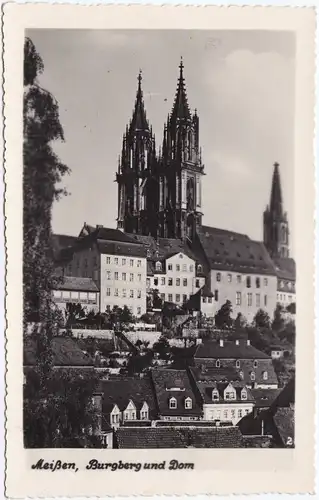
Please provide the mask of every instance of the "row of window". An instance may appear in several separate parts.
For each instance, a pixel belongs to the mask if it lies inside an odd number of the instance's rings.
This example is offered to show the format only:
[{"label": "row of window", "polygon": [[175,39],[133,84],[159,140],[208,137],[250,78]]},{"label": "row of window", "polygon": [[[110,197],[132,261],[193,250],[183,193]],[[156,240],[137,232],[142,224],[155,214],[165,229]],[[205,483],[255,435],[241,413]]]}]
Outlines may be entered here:
[{"label": "row of window", "polygon": [[[122,297],[125,298],[127,297],[132,298],[138,298],[138,299],[142,297],[142,291],[140,290],[135,291],[133,290],[122,289],[121,292]],[[115,287],[114,291],[114,295],[115,297],[119,297],[120,295],[119,289]],[[106,296],[110,297],[111,295],[111,288],[107,288],[106,291]],[[127,293],[128,291],[128,295]],[[135,295],[136,293],[136,297]]]},{"label": "row of window", "polygon": [[[189,272],[194,272],[194,266],[195,265],[191,264],[188,266],[187,264],[179,265],[181,264],[176,264],[175,267],[176,272],[181,272],[179,271],[186,272],[189,270]],[[161,261],[160,263],[159,261],[155,263],[155,270],[158,271],[162,271],[163,267]],[[173,264],[168,264],[168,271],[173,271]],[[198,271],[200,271],[203,269],[199,269],[202,266],[198,266],[198,267]]]},{"label": "row of window", "polygon": [[[124,421],[135,420],[137,419],[137,416],[136,411],[124,411],[123,414],[123,419]],[[120,422],[121,418],[120,419],[120,414],[116,413],[117,414],[111,414],[111,424],[117,424]],[[140,420],[147,420],[149,419],[149,415],[148,410],[141,410],[140,413]]]},{"label": "row of window", "polygon": [[[253,306],[253,294],[249,292],[247,294],[247,306],[249,307]],[[242,293],[240,292],[236,292],[236,305],[238,306],[242,305]],[[261,307],[261,296],[258,292],[255,296],[255,303],[256,307]],[[266,306],[268,301],[267,295],[264,295],[264,301],[263,305]]]},{"label": "row of window", "polygon": [[[136,312],[138,316],[141,315],[142,311],[141,307],[137,307]],[[106,312],[111,312],[111,305],[107,304],[109,305],[106,305]],[[134,316],[134,308],[132,306],[128,306],[129,309]]]},{"label": "row of window", "polygon": [[[175,286],[181,286],[181,282],[182,284],[182,286],[188,286],[188,280],[187,278],[183,278],[182,281],[180,278],[176,278],[175,282]],[[173,278],[168,278],[167,282],[168,286],[173,286]],[[154,278],[154,286],[158,286],[159,284],[159,280],[158,278]],[[161,285],[165,285],[166,281],[165,277],[161,278]]]},{"label": "row of window", "polygon": [[280,288],[284,288],[285,286],[286,285],[287,285],[289,290],[293,289],[294,287],[294,283],[293,283],[289,281],[285,283],[284,281],[280,281]]},{"label": "row of window", "polygon": [[67,299],[76,300],[89,301],[96,302],[97,298],[97,294],[94,292],[85,292],[58,290],[54,290],[53,294],[55,298],[69,300]]},{"label": "row of window", "polygon": [[212,297],[203,297],[203,303],[212,303]]},{"label": "row of window", "polygon": [[291,295],[281,294],[277,294],[277,301],[287,301],[292,302],[293,298]]},{"label": "row of window", "polygon": [[217,410],[213,410],[210,412],[210,416],[212,420],[221,420],[222,417],[224,421],[225,420],[232,420],[236,419],[236,412],[237,414],[237,418],[240,419],[245,415],[249,415],[250,411],[249,409],[243,409],[241,408],[237,409],[237,413],[235,408],[233,409],[224,409],[222,414],[222,410],[218,409]]},{"label": "row of window", "polygon": [[[236,400],[236,391],[233,389],[226,389],[224,392],[224,399],[227,400]],[[217,401],[219,400],[219,393],[217,389],[215,387],[212,392],[212,400]],[[241,400],[247,400],[248,397],[246,389],[242,389],[240,397]]]},{"label": "row of window", "polygon": [[[177,294],[175,296],[175,302],[178,303],[182,301],[182,302],[186,302],[188,299],[188,295],[186,294],[181,294],[183,295]],[[173,294],[169,294],[161,293],[160,296],[163,302],[164,301],[165,301],[167,296],[167,301],[170,302],[174,302],[173,298]]]},{"label": "row of window", "polygon": [[[252,285],[252,280],[251,276],[246,276],[246,285],[249,289]],[[261,280],[258,276],[255,279],[255,284],[256,288],[260,288],[261,284]],[[221,282],[222,280],[222,273],[218,272],[216,274],[216,281]],[[230,284],[231,283],[233,279],[233,275],[231,274],[227,274],[227,280]],[[242,283],[242,275],[237,275],[236,278],[237,283]],[[263,278],[263,282],[264,286],[268,286],[268,278]]]},{"label": "row of window", "polygon": [[[175,397],[171,397],[169,400],[169,408],[172,409],[177,409],[178,405],[177,404],[177,400]],[[186,397],[184,401],[184,408],[187,409],[192,409],[192,400],[190,397]]]},{"label": "row of window", "polygon": [[[121,273],[121,280],[123,281],[127,281],[127,277],[129,278],[129,282],[134,282],[134,273],[127,273],[123,272],[125,273]],[[112,279],[112,275],[111,271],[107,270],[106,272],[106,276],[107,280],[111,280]],[[119,274],[118,272],[114,272],[114,280],[118,281],[119,279]],[[142,276],[141,274],[137,274],[137,281],[140,282],[142,281]]]},{"label": "row of window", "polygon": [[120,265],[124,266],[128,265],[128,261],[130,267],[134,267],[136,261],[136,263],[137,267],[141,267],[142,263],[143,262],[139,259],[138,258],[135,262],[135,259],[130,259],[114,257],[114,258],[107,256],[106,259],[106,264],[110,264],[112,263],[112,259],[114,259],[114,265]]},{"label": "row of window", "polygon": [[[218,368],[220,368],[221,364],[221,362],[218,358],[215,363],[215,366]],[[236,364],[236,368],[240,368],[241,364],[239,363],[241,363],[239,359],[237,359],[235,363]],[[258,360],[254,360],[253,363],[253,367],[256,368],[258,367]]]}]

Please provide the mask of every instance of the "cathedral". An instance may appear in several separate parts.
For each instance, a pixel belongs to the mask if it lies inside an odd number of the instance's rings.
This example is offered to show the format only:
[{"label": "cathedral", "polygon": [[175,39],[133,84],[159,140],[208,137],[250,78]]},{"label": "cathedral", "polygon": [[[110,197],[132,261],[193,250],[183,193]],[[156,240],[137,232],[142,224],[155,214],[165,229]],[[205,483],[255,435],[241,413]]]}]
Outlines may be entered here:
[{"label": "cathedral", "polygon": [[199,142],[199,121],[196,111],[192,114],[188,104],[183,73],[183,61],[179,67],[179,75],[176,93],[172,110],[164,126],[162,147],[159,154],[156,154],[154,135],[147,119],[143,98],[141,73],[138,77],[138,86],[133,116],[123,137],[122,153],[119,159],[119,164],[117,176],[119,198],[118,213],[118,228],[126,232],[155,237],[174,238],[193,241],[196,230],[201,224],[202,217],[201,206],[201,180],[204,173]]},{"label": "cathedral", "polygon": [[[125,131],[116,179],[118,184],[118,211],[117,228],[125,232],[154,237],[180,239],[192,243],[202,223],[202,207],[201,184],[204,172],[199,141],[199,118],[196,110],[192,113],[189,106],[186,91],[183,62],[181,59],[176,92],[172,110],[164,125],[162,146],[157,154],[154,134],[147,118],[143,97],[141,72],[138,76],[138,86],[133,115]],[[264,234],[264,244],[272,259],[289,258],[289,232],[287,214],[284,210],[279,169],[279,164],[275,162],[272,182],[270,202],[265,211],[263,220]]]}]

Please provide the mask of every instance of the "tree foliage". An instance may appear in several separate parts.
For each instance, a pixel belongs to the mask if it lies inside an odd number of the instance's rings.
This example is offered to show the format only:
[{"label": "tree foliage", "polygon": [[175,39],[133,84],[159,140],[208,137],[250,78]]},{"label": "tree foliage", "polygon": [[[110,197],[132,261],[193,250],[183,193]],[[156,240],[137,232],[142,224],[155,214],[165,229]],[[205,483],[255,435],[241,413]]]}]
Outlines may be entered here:
[{"label": "tree foliage", "polygon": [[259,328],[269,328],[270,326],[270,319],[269,314],[265,311],[261,309],[259,309],[256,314],[253,321],[254,325]]},{"label": "tree foliage", "polygon": [[283,316],[283,307],[281,304],[277,304],[276,308],[274,312],[274,317],[272,323],[272,329],[278,332],[279,331],[282,329],[283,329],[285,322]]},{"label": "tree foliage", "polygon": [[31,322],[35,325],[31,334],[35,341],[36,366],[27,374],[24,389],[24,406],[23,410],[24,428],[24,442],[26,447],[54,447],[87,446],[95,441],[95,423],[92,406],[92,392],[95,385],[94,373],[85,378],[77,369],[69,372],[53,368],[54,357],[52,347],[52,338],[58,334],[61,317],[52,300],[52,289],[57,285],[54,270],[54,261],[51,246],[51,215],[53,202],[65,192],[59,185],[63,176],[70,171],[59,159],[52,148],[52,143],[57,140],[63,140],[63,130],[59,120],[58,104],[52,95],[40,87],[37,78],[44,68],[43,63],[31,40],[25,39],[24,54],[23,153],[23,267],[24,333],[28,336],[28,326]]},{"label": "tree foliage", "polygon": [[233,325],[233,321],[231,316],[233,311],[231,302],[228,299],[221,307],[215,316],[215,324],[217,328],[231,328]]}]

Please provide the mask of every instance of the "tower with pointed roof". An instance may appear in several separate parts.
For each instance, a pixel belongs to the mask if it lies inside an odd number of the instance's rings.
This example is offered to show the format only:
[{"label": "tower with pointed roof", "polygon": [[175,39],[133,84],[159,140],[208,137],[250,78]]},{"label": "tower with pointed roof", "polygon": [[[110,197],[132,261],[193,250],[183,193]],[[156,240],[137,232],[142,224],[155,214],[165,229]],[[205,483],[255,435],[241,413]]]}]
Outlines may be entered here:
[{"label": "tower with pointed roof", "polygon": [[158,187],[156,177],[156,162],[155,139],[146,116],[142,88],[142,76],[140,71],[138,78],[138,86],[132,118],[127,126],[123,137],[122,152],[119,158],[118,171],[116,176],[116,180],[118,184],[118,210],[117,227],[125,232],[146,235],[156,235],[157,221],[158,193]]},{"label": "tower with pointed roof", "polygon": [[171,238],[176,238],[193,240],[197,226],[201,224],[202,215],[201,208],[201,180],[204,173],[204,167],[201,161],[201,154],[199,146],[199,121],[196,110],[193,115],[189,107],[185,85],[183,61],[181,59],[177,88],[172,110],[164,127],[163,145],[159,160],[159,236]]},{"label": "tower with pointed roof", "polygon": [[272,180],[270,203],[267,207],[264,213],[264,243],[272,258],[289,258],[289,231],[287,215],[284,211],[280,175],[279,164],[275,162]]}]

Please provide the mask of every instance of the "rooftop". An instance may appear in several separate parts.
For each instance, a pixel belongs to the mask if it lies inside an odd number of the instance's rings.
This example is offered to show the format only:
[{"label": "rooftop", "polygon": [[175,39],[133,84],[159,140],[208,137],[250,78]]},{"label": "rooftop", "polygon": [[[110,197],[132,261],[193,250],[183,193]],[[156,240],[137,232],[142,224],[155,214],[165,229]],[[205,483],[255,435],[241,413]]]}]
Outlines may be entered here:
[{"label": "rooftop", "polygon": [[212,358],[217,359],[271,359],[268,355],[243,341],[239,341],[238,346],[235,341],[229,341],[225,340],[222,345],[217,341],[212,341],[210,340],[198,345],[196,352],[194,357],[198,359]]},{"label": "rooftop", "polygon": [[198,236],[208,262],[209,262],[211,269],[217,269],[249,273],[254,273],[270,275],[276,275],[273,263],[265,247],[262,242],[254,241],[242,234],[210,227],[208,226],[202,226],[198,231]]},{"label": "rooftop", "polygon": [[166,449],[179,448],[238,448],[242,447],[242,436],[238,427],[229,426],[231,427],[189,427],[181,428],[172,427],[130,428],[120,427],[116,433],[116,439],[118,444],[118,448],[127,449],[145,448],[149,449],[158,448]]},{"label": "rooftop", "polygon": [[98,292],[99,290],[92,278],[75,277],[65,276],[62,283],[59,283],[57,288],[61,290],[84,291]]}]

